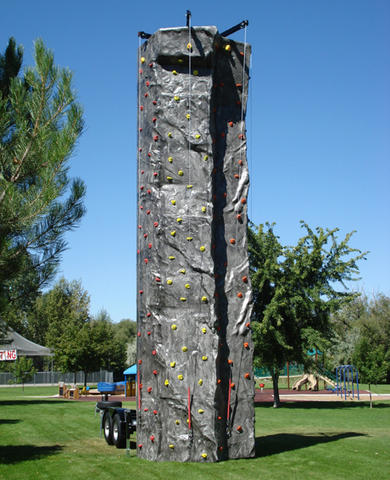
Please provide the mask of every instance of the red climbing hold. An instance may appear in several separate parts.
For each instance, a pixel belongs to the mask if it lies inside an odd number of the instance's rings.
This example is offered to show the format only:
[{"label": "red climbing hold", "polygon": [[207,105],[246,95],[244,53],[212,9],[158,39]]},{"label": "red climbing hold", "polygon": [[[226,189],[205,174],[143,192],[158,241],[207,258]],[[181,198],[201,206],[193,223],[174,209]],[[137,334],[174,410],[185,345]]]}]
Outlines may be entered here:
[{"label": "red climbing hold", "polygon": [[230,239],[230,244],[234,245],[236,242],[237,241],[233,238]]},{"label": "red climbing hold", "polygon": [[233,127],[233,122],[231,121],[229,121],[228,124],[230,127]]},{"label": "red climbing hold", "polygon": [[149,317],[151,316],[151,313],[149,311],[146,316]]},{"label": "red climbing hold", "polygon": [[155,135],[153,138],[154,141],[158,141],[158,135]]},{"label": "red climbing hold", "polygon": [[153,374],[156,375],[157,375],[158,371],[157,373],[157,370],[153,370]]},{"label": "red climbing hold", "polygon": [[150,215],[151,211],[148,209],[146,212],[147,215]]},{"label": "red climbing hold", "polygon": [[157,118],[155,117],[154,118],[153,116],[152,121],[154,124],[157,120]]},{"label": "red climbing hold", "polygon": [[152,105],[154,105],[158,104],[157,103],[156,99],[155,101],[154,99],[152,103],[154,104]]},{"label": "red climbing hold", "polygon": [[149,243],[148,246],[149,249],[153,248],[152,247],[152,243]]},{"label": "red climbing hold", "polygon": [[155,277],[155,281],[157,282],[161,282],[161,281],[160,277]]},{"label": "red climbing hold", "polygon": [[238,298],[243,298],[243,296],[242,292],[239,292],[237,295]]},{"label": "red climbing hold", "polygon": [[242,430],[242,426],[239,425],[237,428],[237,431],[241,433],[243,429]]},{"label": "red climbing hold", "polygon": [[240,220],[241,222],[242,218],[241,214],[237,214],[237,216],[236,217],[239,222]]},{"label": "red climbing hold", "polygon": [[244,377],[247,379],[250,379],[250,373],[245,373]]},{"label": "red climbing hold", "polygon": [[153,410],[153,414],[156,415],[157,415],[158,411],[157,413],[157,410]]},{"label": "red climbing hold", "polygon": [[249,347],[249,343],[248,342],[244,342],[244,344],[243,344],[245,349],[248,349]]},{"label": "red climbing hold", "polygon": [[143,290],[139,290],[139,294],[143,295],[142,294],[144,293]]},{"label": "red climbing hold", "polygon": [[242,279],[243,282],[246,283],[248,282],[248,277],[247,276],[243,276]]},{"label": "red climbing hold", "polygon": [[242,198],[241,200],[241,204],[246,204],[246,198]]},{"label": "red climbing hold", "polygon": [[141,112],[142,110],[143,112],[144,108],[141,104],[140,109]]},{"label": "red climbing hold", "polygon": [[154,435],[153,434],[152,436],[151,434],[150,439],[153,443],[155,439]]},{"label": "red climbing hold", "polygon": [[148,81],[146,81],[146,86],[150,86],[150,82]]},{"label": "red climbing hold", "polygon": [[139,366],[140,365],[142,364],[142,360],[140,358],[138,361]]},{"label": "red climbing hold", "polygon": [[148,260],[146,257],[144,260],[145,265],[146,264],[148,264]]},{"label": "red climbing hold", "polygon": [[147,390],[148,393],[151,393],[152,389],[152,387],[148,387]]},{"label": "red climbing hold", "polygon": [[153,226],[154,224],[154,227],[158,227],[158,222],[154,222]]},{"label": "red climbing hold", "polygon": [[155,356],[157,352],[155,351],[157,350],[152,350],[152,355]]}]

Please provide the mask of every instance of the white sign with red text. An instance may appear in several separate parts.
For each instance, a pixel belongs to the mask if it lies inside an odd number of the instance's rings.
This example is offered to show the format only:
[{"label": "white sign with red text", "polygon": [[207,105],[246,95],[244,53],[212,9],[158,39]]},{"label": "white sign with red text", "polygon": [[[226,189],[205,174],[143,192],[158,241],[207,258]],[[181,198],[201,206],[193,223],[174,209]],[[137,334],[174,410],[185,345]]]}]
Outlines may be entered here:
[{"label": "white sign with red text", "polygon": [[17,350],[15,349],[11,349],[13,350],[0,350],[0,361],[5,361],[16,360],[17,358]]}]

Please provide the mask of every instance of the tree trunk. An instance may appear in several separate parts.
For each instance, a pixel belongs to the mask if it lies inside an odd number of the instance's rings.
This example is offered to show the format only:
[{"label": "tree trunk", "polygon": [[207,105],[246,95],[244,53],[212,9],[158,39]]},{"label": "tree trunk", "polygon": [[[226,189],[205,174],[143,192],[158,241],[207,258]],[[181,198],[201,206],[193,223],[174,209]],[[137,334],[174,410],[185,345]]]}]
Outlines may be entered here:
[{"label": "tree trunk", "polygon": [[279,372],[277,369],[272,368],[271,371],[273,386],[274,402],[273,407],[277,409],[280,405],[280,401],[278,384]]},{"label": "tree trunk", "polygon": [[87,373],[88,372],[84,371],[84,386],[86,389],[87,385]]},{"label": "tree trunk", "polygon": [[74,372],[74,386],[76,386],[77,374],[77,372]]}]

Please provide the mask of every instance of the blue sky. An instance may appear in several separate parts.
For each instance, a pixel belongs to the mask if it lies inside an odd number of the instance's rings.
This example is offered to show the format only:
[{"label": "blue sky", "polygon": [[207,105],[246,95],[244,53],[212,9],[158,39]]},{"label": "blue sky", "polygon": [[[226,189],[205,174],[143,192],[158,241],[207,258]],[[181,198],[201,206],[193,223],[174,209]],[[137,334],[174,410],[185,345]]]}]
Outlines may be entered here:
[{"label": "blue sky", "polygon": [[[215,25],[222,31],[245,19],[250,20],[246,38],[252,46],[252,69],[247,121],[248,152],[251,180],[249,216],[255,223],[276,222],[276,230],[284,244],[293,244],[303,233],[299,225],[301,218],[314,227],[340,228],[340,237],[353,230],[357,230],[351,241],[352,246],[370,251],[367,261],[361,263],[361,281],[350,287],[363,289],[369,294],[381,291],[390,296],[390,49],[390,2],[386,0],[256,0],[244,2],[199,0],[190,5],[176,0],[165,2],[153,0],[143,2],[72,0],[64,2],[19,0],[5,3],[0,8],[0,47],[3,52],[11,35],[25,47],[25,66],[32,63],[33,40],[39,37],[54,51],[56,64],[70,68],[74,73],[74,86],[85,111],[86,128],[71,162],[71,175],[81,177],[87,185],[86,214],[79,229],[68,235],[69,249],[63,256],[60,273],[68,279],[79,279],[90,294],[92,315],[104,307],[115,321],[125,318],[135,319],[136,275],[136,95],[138,31],[156,32],[157,28],[184,25],[186,8],[192,10],[192,25]],[[244,41],[242,30],[231,38]]]}]

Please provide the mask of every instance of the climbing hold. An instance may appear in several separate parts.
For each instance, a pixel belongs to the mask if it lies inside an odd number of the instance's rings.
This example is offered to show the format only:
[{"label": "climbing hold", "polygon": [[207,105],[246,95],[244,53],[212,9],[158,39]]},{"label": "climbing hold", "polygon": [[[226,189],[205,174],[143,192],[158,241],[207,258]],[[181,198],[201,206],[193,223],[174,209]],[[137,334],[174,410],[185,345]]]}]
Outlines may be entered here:
[{"label": "climbing hold", "polygon": [[220,446],[218,447],[219,451],[223,451],[223,446]]},{"label": "climbing hold", "polygon": [[180,97],[176,95],[175,94],[174,99],[176,102],[180,101]]},{"label": "climbing hold", "polygon": [[200,251],[203,252],[205,251],[205,246],[202,245],[200,248]]},{"label": "climbing hold", "polygon": [[169,164],[170,163],[174,162],[173,161],[173,157],[169,156],[171,157],[168,157]]},{"label": "climbing hold", "polygon": [[233,382],[232,381],[230,385],[231,389],[235,389],[235,383]]},{"label": "climbing hold", "polygon": [[172,367],[173,369],[176,365],[176,362],[174,361],[170,362],[171,369]]},{"label": "climbing hold", "polygon": [[148,260],[146,257],[144,260],[145,265],[146,264],[148,264]]},{"label": "climbing hold", "polygon": [[207,333],[207,329],[204,327],[201,329],[203,334],[206,334]]},{"label": "climbing hold", "polygon": [[144,238],[147,238],[148,236],[148,234],[146,232],[144,235]]},{"label": "climbing hold", "polygon": [[149,67],[152,68],[154,64],[153,63],[152,61],[150,64],[149,62]]},{"label": "climbing hold", "polygon": [[195,134],[195,138],[198,139],[202,138],[201,137],[201,135],[199,134]]},{"label": "climbing hold", "polygon": [[176,324],[172,324],[171,327],[172,330],[176,330],[177,329],[177,325]]},{"label": "climbing hold", "polygon": [[188,350],[189,349],[185,346],[183,346],[182,349],[183,352],[187,352]]},{"label": "climbing hold", "polygon": [[143,112],[144,108],[141,104],[140,109],[141,112],[142,110]]},{"label": "climbing hold", "polygon": [[191,185],[187,185],[187,189],[192,189],[193,187],[193,185],[189,184]]},{"label": "climbing hold", "polygon": [[189,120],[191,116],[188,112],[186,115],[187,120],[188,118]]},{"label": "climbing hold", "polygon": [[185,302],[186,301],[186,297],[180,297],[180,301]]},{"label": "climbing hold", "polygon": [[178,425],[180,424],[180,420],[176,419],[178,420],[175,420],[175,424]]},{"label": "climbing hold", "polygon": [[165,379],[164,384],[166,386],[170,385],[169,384],[169,380],[167,379]]},{"label": "climbing hold", "polygon": [[183,220],[181,217],[178,217],[177,219],[177,223],[181,224]]},{"label": "climbing hold", "polygon": [[158,135],[155,135],[153,138],[154,141],[158,141]]},{"label": "climbing hold", "polygon": [[234,178],[237,179],[239,179],[239,174],[234,174]]},{"label": "climbing hold", "polygon": [[143,290],[139,290],[139,294],[143,295],[142,294],[144,293]]},{"label": "climbing hold", "polygon": [[174,445],[173,444],[169,444],[169,448],[172,449],[174,449]]},{"label": "climbing hold", "polygon": [[201,414],[205,413],[204,412],[204,410],[202,409],[198,409],[198,413]]},{"label": "climbing hold", "polygon": [[176,205],[176,201],[174,198],[172,201],[171,199],[171,204],[174,205]]},{"label": "climbing hold", "polygon": [[194,238],[189,236],[187,237],[186,238],[187,241],[192,241],[193,239]]},{"label": "climbing hold", "polygon": [[154,222],[153,224],[155,228],[158,227],[158,222]]},{"label": "climbing hold", "polygon": [[145,61],[145,57],[141,57],[140,59],[141,63],[145,63],[146,59]]},{"label": "climbing hold", "polygon": [[157,172],[153,172],[153,176],[156,177],[157,177],[158,173]]},{"label": "climbing hold", "polygon": [[192,44],[189,42],[187,45],[187,50],[191,51],[192,49]]},{"label": "climbing hold", "polygon": [[151,313],[149,311],[147,314],[147,317],[150,317],[151,315]]},{"label": "climbing hold", "polygon": [[237,426],[237,431],[241,433],[243,429],[242,430],[242,426],[238,425],[240,426]]},{"label": "climbing hold", "polygon": [[207,453],[202,453],[201,456],[202,458],[206,459],[207,457]]},{"label": "climbing hold", "polygon": [[241,214],[237,214],[237,216],[236,217],[239,222],[240,220],[241,222],[242,218]]},{"label": "climbing hold", "polygon": [[155,356],[156,354],[157,353],[155,349],[153,350],[152,351],[152,355]]},{"label": "climbing hold", "polygon": [[155,281],[157,282],[161,282],[161,278],[159,277],[155,277]]},{"label": "climbing hold", "polygon": [[250,328],[250,322],[247,322],[246,325],[247,328]]},{"label": "climbing hold", "polygon": [[138,448],[140,448],[140,450],[143,446],[143,444],[138,444]]},{"label": "climbing hold", "polygon": [[155,100],[152,101],[153,105],[157,105],[157,101]]},{"label": "climbing hold", "polygon": [[[186,273],[186,269],[183,268],[179,270],[180,273],[185,274]],[[185,287],[188,288],[190,287]]]},{"label": "climbing hold", "polygon": [[207,156],[209,155],[206,155],[203,157],[204,161],[207,161],[209,157]]},{"label": "climbing hold", "polygon": [[199,71],[197,70],[193,70],[193,75],[197,76],[199,73]]},{"label": "climbing hold", "polygon": [[205,355],[203,356],[202,357],[202,361],[207,361],[208,359],[209,358]]},{"label": "climbing hold", "polygon": [[244,348],[248,349],[249,347],[249,343],[248,342],[244,342],[243,347],[244,345]]},{"label": "climbing hold", "polygon": [[148,86],[150,86],[150,82],[148,81],[145,82],[146,86],[150,87]]},{"label": "climbing hold", "polygon": [[172,132],[168,132],[168,137],[170,138],[174,137],[173,136]]},{"label": "climbing hold", "polygon": [[154,124],[157,120],[157,118],[155,117],[154,118],[153,116],[152,121]]},{"label": "climbing hold", "polygon": [[245,373],[244,377],[247,379],[250,379],[250,373],[246,372],[248,373]]},{"label": "climbing hold", "polygon": [[243,282],[246,283],[248,282],[248,277],[247,276],[243,276],[242,279]]},{"label": "climbing hold", "polygon": [[148,387],[147,390],[148,393],[151,393],[152,389],[152,387]]},{"label": "climbing hold", "polygon": [[170,235],[174,237],[176,235],[176,231],[172,231],[171,230]]},{"label": "climbing hold", "polygon": [[151,331],[148,331],[147,334],[149,337],[151,335]]},{"label": "climbing hold", "polygon": [[221,379],[218,379],[217,382],[217,384],[221,384]]},{"label": "climbing hold", "polygon": [[144,412],[147,412],[149,409],[148,408],[144,408]]},{"label": "climbing hold", "polygon": [[201,301],[202,299],[202,302],[206,303],[208,299],[207,298],[206,296],[202,296]]},{"label": "climbing hold", "polygon": [[139,359],[138,362],[139,365],[143,364],[142,363],[142,359]]},{"label": "climbing hold", "polygon": [[230,244],[234,245],[236,242],[237,241],[233,238],[230,239]]},{"label": "climbing hold", "polygon": [[204,214],[206,211],[206,207],[204,206],[203,207],[202,205],[201,210]]},{"label": "climbing hold", "polygon": [[173,75],[177,75],[177,71],[175,70],[173,70],[172,73]]},{"label": "climbing hold", "polygon": [[225,51],[230,52],[231,50],[231,45],[229,44],[228,43],[225,47]]},{"label": "climbing hold", "polygon": [[185,377],[181,374],[180,374],[177,376],[178,380],[182,381],[184,378]]},{"label": "climbing hold", "polygon": [[179,176],[183,176],[184,174],[185,173],[181,170],[179,170],[178,173]]},{"label": "climbing hold", "polygon": [[241,200],[241,204],[246,204],[246,198],[242,198]]},{"label": "climbing hold", "polygon": [[137,336],[140,337],[141,337],[141,333],[142,332],[138,331]]},{"label": "climbing hold", "polygon": [[228,124],[230,127],[234,127],[232,126],[234,125],[232,121],[229,121]]},{"label": "climbing hold", "polygon": [[150,439],[153,443],[155,439],[154,435],[153,434],[152,436],[151,434]]},{"label": "climbing hold", "polygon": [[233,364],[233,360],[229,359],[228,360],[228,364],[231,365]]},{"label": "climbing hold", "polygon": [[190,284],[186,283],[185,286],[186,289],[190,289],[190,287],[191,289]]},{"label": "climbing hold", "polygon": [[157,375],[158,371],[157,373],[157,370],[153,370],[153,374],[156,375]]},{"label": "climbing hold", "polygon": [[170,182],[174,179],[170,176],[167,176],[166,178],[168,182]]},{"label": "climbing hold", "polygon": [[169,256],[168,258],[169,260],[173,260],[176,258],[173,256]]},{"label": "climbing hold", "polygon": [[151,211],[148,209],[146,212],[147,215],[150,215]]},{"label": "climbing hold", "polygon": [[237,297],[239,298],[243,298],[243,296],[242,292],[238,292],[240,293],[237,293]]},{"label": "climbing hold", "polygon": [[172,279],[167,279],[167,282],[165,282],[169,285],[172,285],[173,282]]},{"label": "climbing hold", "polygon": [[201,379],[200,380],[199,378],[198,383],[201,387],[203,384],[203,380]]}]

